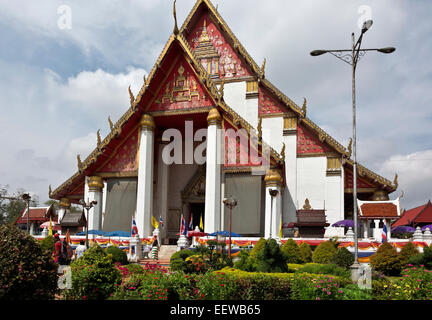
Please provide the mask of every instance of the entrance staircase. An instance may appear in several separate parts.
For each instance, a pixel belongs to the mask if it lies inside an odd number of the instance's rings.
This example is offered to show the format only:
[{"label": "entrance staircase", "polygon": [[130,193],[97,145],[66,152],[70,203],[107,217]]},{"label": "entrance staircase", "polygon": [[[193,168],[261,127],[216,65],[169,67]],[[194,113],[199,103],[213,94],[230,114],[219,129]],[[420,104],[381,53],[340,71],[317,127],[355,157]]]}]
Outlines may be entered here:
[{"label": "entrance staircase", "polygon": [[139,264],[144,265],[148,263],[153,264],[158,264],[162,266],[163,267],[169,267],[170,263],[170,259],[173,254],[177,251],[177,245],[161,245],[161,246],[158,253],[158,260],[154,260],[151,258],[151,254],[149,254],[149,258],[140,259]]}]

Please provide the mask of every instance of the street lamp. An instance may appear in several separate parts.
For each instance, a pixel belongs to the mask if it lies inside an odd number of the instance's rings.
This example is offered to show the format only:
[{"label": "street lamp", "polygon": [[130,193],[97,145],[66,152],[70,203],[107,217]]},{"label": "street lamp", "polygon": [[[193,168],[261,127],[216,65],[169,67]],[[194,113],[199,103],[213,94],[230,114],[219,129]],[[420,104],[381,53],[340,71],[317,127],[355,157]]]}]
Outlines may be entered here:
[{"label": "street lamp", "polygon": [[79,202],[87,211],[86,226],[86,246],[87,250],[89,248],[88,241],[88,225],[89,211],[93,206],[97,204],[97,201],[94,200],[90,202],[88,198],[87,202],[86,202],[82,199],[80,199]]},{"label": "street lamp", "polygon": [[354,33],[352,33],[352,48],[344,50],[315,50],[309,53],[313,56],[318,56],[327,53],[329,53],[352,66],[352,93],[353,115],[353,207],[354,229],[355,238],[354,239],[355,252],[354,257],[354,263],[351,267],[353,280],[357,281],[358,277],[358,270],[360,266],[358,260],[358,235],[357,212],[357,169],[356,146],[356,105],[355,82],[355,73],[358,61],[361,57],[365,55],[367,51],[376,51],[387,54],[394,52],[396,48],[390,47],[375,49],[360,49],[364,33],[368,31],[373,23],[371,19],[364,22],[361,33],[356,43],[355,40]]},{"label": "street lamp", "polygon": [[279,191],[276,189],[269,189],[269,193],[271,197],[271,204],[270,221],[270,240],[272,237],[272,225],[273,207],[273,199],[278,195]]},{"label": "street lamp", "polygon": [[26,193],[28,194],[24,194],[21,196],[23,200],[25,200],[27,203],[27,233],[29,233],[29,223],[30,207],[30,201],[31,197],[30,194]]},{"label": "street lamp", "polygon": [[224,199],[223,202],[226,206],[228,206],[230,211],[229,218],[229,242],[228,257],[230,260],[231,256],[231,226],[232,208],[236,206],[237,204],[237,200],[231,196],[229,197]]}]

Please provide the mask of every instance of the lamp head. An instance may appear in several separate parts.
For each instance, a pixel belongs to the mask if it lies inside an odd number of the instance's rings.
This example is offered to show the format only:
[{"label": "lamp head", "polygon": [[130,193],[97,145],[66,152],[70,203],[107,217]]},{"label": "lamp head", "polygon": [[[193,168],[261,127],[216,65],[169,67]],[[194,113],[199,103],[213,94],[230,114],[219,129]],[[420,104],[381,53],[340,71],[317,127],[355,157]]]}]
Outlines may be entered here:
[{"label": "lamp head", "polygon": [[395,48],[393,47],[388,47],[379,49],[376,50],[382,53],[388,54],[394,52],[395,50]]},{"label": "lamp head", "polygon": [[27,194],[23,194],[22,197],[23,200],[30,200],[31,198],[30,194],[26,193]]},{"label": "lamp head", "polygon": [[85,203],[83,199],[80,199],[79,202],[79,204],[84,205]]},{"label": "lamp head", "polygon": [[364,33],[368,30],[369,30],[373,23],[373,21],[371,20],[366,20],[363,24],[362,29],[362,33]]},{"label": "lamp head", "polygon": [[310,54],[312,56],[318,56],[326,53],[328,51],[322,50],[313,50],[315,51],[311,51]]}]

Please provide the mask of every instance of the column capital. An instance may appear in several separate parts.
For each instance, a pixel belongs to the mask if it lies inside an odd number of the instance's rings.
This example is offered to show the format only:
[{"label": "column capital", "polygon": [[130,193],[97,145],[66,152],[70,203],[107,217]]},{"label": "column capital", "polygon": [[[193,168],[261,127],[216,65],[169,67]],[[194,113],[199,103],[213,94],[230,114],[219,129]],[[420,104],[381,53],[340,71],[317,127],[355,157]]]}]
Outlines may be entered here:
[{"label": "column capital", "polygon": [[208,125],[217,125],[221,123],[222,122],[222,118],[217,108],[212,108],[209,112],[207,119]]},{"label": "column capital", "polygon": [[282,183],[282,178],[279,172],[279,170],[275,169],[269,169],[264,179],[266,187],[274,186],[275,187],[281,187]]},{"label": "column capital", "polygon": [[94,191],[101,192],[104,186],[104,184],[101,176],[90,176],[89,179],[88,183],[89,191]]},{"label": "column capital", "polygon": [[58,205],[60,206],[58,207],[69,208],[70,208],[71,204],[69,199],[67,198],[61,198]]},{"label": "column capital", "polygon": [[155,129],[155,124],[153,116],[152,116],[148,114],[144,114],[141,116],[140,123],[141,127],[144,129],[152,131]]}]

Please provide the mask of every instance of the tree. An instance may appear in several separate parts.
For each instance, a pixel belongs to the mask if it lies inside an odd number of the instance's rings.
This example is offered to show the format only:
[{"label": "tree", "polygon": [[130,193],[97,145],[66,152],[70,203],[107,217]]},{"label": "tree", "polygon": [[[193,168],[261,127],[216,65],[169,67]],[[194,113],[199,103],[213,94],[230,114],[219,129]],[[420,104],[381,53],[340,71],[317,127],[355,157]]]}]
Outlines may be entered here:
[{"label": "tree", "polygon": [[288,239],[285,243],[281,248],[281,251],[286,255],[287,259],[287,263],[293,263],[295,264],[302,263],[302,256],[299,248],[296,242],[292,239]]},{"label": "tree", "polygon": [[[27,205],[27,202],[21,197],[26,193],[24,189],[20,188],[14,193],[11,196],[8,190],[10,186],[6,185],[0,189],[0,223],[4,223],[13,224],[17,219]],[[36,195],[32,195],[32,198],[30,202],[30,206],[37,206],[39,202],[39,197]],[[6,198],[13,198],[15,200],[9,199]]]}]

